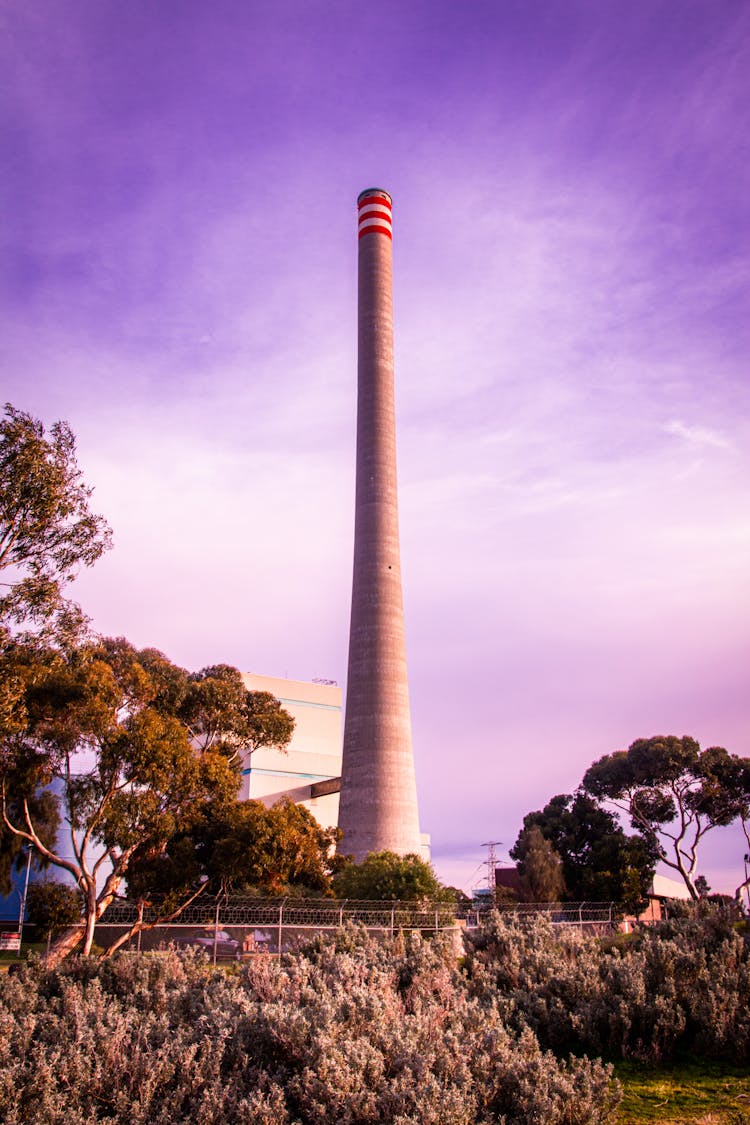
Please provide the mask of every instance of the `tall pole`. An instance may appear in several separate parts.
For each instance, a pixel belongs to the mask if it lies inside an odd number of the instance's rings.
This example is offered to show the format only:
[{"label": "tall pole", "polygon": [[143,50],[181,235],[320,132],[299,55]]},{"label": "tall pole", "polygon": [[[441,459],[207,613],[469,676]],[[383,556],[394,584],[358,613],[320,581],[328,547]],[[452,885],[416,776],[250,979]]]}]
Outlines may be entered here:
[{"label": "tall pole", "polygon": [[490,895],[494,900],[496,888],[496,875],[497,861],[496,848],[503,842],[494,840],[483,843],[481,847],[487,847],[488,851],[488,857],[485,862],[487,867],[487,885]]},{"label": "tall pole", "polygon": [[392,201],[388,192],[375,188],[361,192],[358,201],[358,396],[354,557],[348,673],[339,820],[343,835],[339,851],[353,854],[358,863],[371,851],[391,850],[398,854],[421,853],[407,676],[399,540],[394,387],[392,274]]},{"label": "tall pole", "polygon": [[18,956],[20,956],[20,946],[22,939],[23,928],[26,908],[33,845],[29,844],[27,848],[27,862],[26,866],[23,892],[21,896],[19,918],[19,943]]}]

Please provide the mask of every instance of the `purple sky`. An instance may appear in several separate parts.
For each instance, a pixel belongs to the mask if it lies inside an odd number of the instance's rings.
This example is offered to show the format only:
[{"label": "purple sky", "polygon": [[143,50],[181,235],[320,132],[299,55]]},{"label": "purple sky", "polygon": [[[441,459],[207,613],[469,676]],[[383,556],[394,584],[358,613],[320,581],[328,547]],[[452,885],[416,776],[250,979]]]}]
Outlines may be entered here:
[{"label": "purple sky", "polygon": [[[50,422],[66,417],[79,438],[80,461],[115,532],[115,549],[75,587],[98,629],[157,647],[190,669],[223,660],[265,674],[345,679],[354,494],[356,194],[372,184],[393,193],[401,525],[413,717],[421,814],[439,874],[466,887],[480,878],[483,840],[515,841],[524,813],[575,787],[594,758],[654,733],[684,733],[747,755],[750,533],[749,287],[750,279],[750,8],[744,0],[452,0],[380,0],[375,6],[325,0],[72,0],[0,0],[2,254],[0,258],[2,397]],[[721,890],[737,884],[743,846],[731,830],[706,847],[706,873]]]}]

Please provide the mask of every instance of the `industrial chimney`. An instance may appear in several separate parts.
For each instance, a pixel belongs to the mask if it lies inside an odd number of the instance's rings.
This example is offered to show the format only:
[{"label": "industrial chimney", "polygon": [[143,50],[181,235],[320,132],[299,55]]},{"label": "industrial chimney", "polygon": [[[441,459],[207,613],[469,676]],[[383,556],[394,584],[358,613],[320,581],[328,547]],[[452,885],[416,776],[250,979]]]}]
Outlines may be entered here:
[{"label": "industrial chimney", "polygon": [[358,196],[358,393],[354,562],[339,824],[344,835],[338,849],[360,861],[370,852],[388,849],[399,854],[421,853],[407,677],[399,543],[394,388],[392,285],[392,199],[381,189],[367,189]]}]

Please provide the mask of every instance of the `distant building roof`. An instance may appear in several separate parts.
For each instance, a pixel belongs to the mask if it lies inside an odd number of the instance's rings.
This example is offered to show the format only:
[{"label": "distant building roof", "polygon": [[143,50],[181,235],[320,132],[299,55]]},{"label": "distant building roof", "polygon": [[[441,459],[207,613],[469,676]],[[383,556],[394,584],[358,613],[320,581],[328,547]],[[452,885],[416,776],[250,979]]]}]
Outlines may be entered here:
[{"label": "distant building roof", "polygon": [[654,895],[660,898],[668,898],[684,900],[690,900],[691,896],[685,884],[682,880],[676,880],[660,874],[655,874],[654,876],[651,890]]}]

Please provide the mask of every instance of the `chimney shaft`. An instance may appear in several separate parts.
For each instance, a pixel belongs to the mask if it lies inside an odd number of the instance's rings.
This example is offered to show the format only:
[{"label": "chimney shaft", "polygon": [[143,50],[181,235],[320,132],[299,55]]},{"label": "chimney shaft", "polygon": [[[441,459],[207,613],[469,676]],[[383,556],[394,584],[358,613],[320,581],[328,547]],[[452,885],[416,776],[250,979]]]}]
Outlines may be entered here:
[{"label": "chimney shaft", "polygon": [[368,189],[358,197],[358,396],[354,565],[339,825],[344,834],[338,849],[360,862],[368,852],[388,849],[399,854],[421,853],[408,691],[399,543],[394,388],[392,282],[392,203],[389,194],[379,189]]}]

